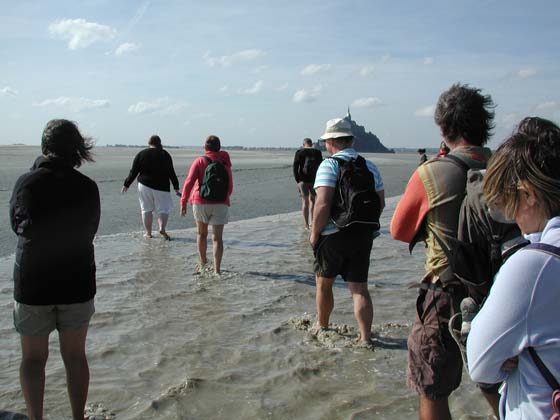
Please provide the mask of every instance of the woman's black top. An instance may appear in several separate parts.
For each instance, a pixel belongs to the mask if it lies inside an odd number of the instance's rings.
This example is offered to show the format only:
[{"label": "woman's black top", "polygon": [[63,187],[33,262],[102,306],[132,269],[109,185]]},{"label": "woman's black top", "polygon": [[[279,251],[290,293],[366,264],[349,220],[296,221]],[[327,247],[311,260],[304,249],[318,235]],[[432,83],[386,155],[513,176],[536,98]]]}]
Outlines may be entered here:
[{"label": "woman's black top", "polygon": [[85,302],[93,298],[96,292],[96,272],[93,241],[98,228],[100,217],[100,200],[98,188],[95,182],[62,161],[39,157],[29,172],[21,176],[16,182],[10,202],[10,220],[12,229],[18,236],[14,272],[14,297],[17,302],[32,305],[68,304]]},{"label": "woman's black top", "polygon": [[132,167],[128,176],[124,182],[124,187],[129,188],[138,175],[138,181],[144,185],[153,189],[163,191],[170,191],[169,181],[171,181],[175,190],[179,190],[179,183],[173,166],[173,162],[169,153],[163,149],[152,148],[148,148],[139,152],[134,159]]}]

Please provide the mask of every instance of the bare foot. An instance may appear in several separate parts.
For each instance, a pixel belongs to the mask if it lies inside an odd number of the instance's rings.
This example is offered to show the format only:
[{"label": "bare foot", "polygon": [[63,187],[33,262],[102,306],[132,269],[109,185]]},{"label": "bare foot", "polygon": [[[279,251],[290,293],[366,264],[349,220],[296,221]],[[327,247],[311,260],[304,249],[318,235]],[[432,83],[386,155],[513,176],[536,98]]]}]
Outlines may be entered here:
[{"label": "bare foot", "polygon": [[165,232],[167,231],[162,230],[160,231],[159,232],[161,236],[162,236],[164,240],[169,241],[171,240],[170,236]]},{"label": "bare foot", "polygon": [[199,261],[196,265],[194,274],[200,274],[206,271],[208,271],[209,267],[207,262],[203,262]]},{"label": "bare foot", "polygon": [[152,234],[150,233],[144,233],[143,237],[148,239],[152,238]]}]

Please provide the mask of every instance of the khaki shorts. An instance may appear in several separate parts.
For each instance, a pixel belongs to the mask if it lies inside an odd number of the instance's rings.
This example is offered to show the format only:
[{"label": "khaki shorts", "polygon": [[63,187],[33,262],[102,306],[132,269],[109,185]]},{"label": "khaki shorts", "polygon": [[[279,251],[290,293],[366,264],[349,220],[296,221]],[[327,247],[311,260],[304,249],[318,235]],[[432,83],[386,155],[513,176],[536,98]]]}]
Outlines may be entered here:
[{"label": "khaki shorts", "polygon": [[193,213],[194,217],[197,222],[201,222],[210,225],[224,225],[228,223],[229,215],[229,207],[225,204],[193,204]]},{"label": "khaki shorts", "polygon": [[303,182],[299,182],[298,185],[298,189],[302,197],[312,196],[316,196],[316,193],[313,187],[313,183]]},{"label": "khaki shorts", "polygon": [[87,302],[72,304],[50,305],[30,305],[14,302],[14,308],[13,315],[15,328],[18,333],[25,336],[47,336],[56,328],[59,332],[76,330],[83,326],[88,324],[95,310],[93,298]]}]

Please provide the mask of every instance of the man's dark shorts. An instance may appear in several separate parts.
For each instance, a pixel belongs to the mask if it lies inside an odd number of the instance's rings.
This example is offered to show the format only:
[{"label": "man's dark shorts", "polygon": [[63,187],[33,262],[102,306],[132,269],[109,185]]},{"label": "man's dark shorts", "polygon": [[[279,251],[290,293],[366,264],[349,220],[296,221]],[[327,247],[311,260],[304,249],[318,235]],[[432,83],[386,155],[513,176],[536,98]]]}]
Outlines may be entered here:
[{"label": "man's dark shorts", "polygon": [[446,398],[460,385],[463,365],[459,348],[449,333],[448,324],[450,317],[459,311],[459,305],[464,295],[460,294],[454,295],[441,291],[420,289],[419,295],[416,303],[416,319],[408,339],[408,384],[421,395],[432,400]]},{"label": "man's dark shorts", "polygon": [[298,189],[302,197],[306,197],[310,196],[315,197],[316,193],[313,187],[313,182],[304,182],[302,181],[298,183]]},{"label": "man's dark shorts", "polygon": [[370,255],[374,236],[373,230],[366,226],[362,225],[353,225],[330,235],[322,236],[314,249],[315,256],[314,269],[315,273],[322,277],[333,278],[340,274],[346,282],[351,282],[362,283],[367,282],[370,262]]}]

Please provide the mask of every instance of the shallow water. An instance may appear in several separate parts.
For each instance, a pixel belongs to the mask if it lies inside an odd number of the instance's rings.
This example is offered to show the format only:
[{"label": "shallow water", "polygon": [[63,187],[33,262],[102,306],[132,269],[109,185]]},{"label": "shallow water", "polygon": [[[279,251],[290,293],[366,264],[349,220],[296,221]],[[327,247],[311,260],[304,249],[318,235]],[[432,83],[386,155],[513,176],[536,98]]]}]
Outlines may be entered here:
[{"label": "shallow water", "polygon": [[[173,242],[164,242],[158,238],[144,240],[135,221],[131,231],[110,235],[101,235],[96,239],[97,281],[96,311],[89,330],[87,348],[91,373],[88,412],[116,419],[410,419],[417,418],[417,396],[405,386],[406,360],[406,339],[414,314],[415,291],[406,287],[409,282],[417,280],[422,269],[423,253],[419,246],[411,257],[405,244],[393,241],[388,232],[388,224],[397,200],[390,198],[382,219],[382,235],[373,242],[369,286],[375,306],[374,330],[376,346],[374,350],[357,347],[354,342],[357,334],[349,292],[342,281],[335,282],[335,308],[331,321],[336,324],[332,330],[313,338],[308,329],[315,312],[312,255],[298,211],[234,221],[225,227],[224,273],[221,277],[194,275],[196,256],[196,232],[192,228],[172,230]],[[25,408],[18,381],[19,339],[11,325],[13,255],[0,257],[0,408],[23,413]],[[52,334],[45,401],[47,419],[69,419],[64,372],[58,350],[56,334]],[[488,418],[489,409],[465,374],[464,383],[451,399],[453,418]],[[252,207],[269,205],[266,211],[274,213],[276,202],[283,202],[294,210],[299,207],[297,194],[265,199],[252,197]],[[291,182],[287,155],[282,163],[285,181],[263,181],[263,190],[277,187],[276,196],[293,189],[293,183],[281,188],[277,184]],[[410,172],[405,159],[387,157],[385,174],[394,171],[407,180]],[[262,163],[258,154],[246,167]],[[269,169],[262,170],[254,180],[263,178]],[[137,209],[126,208],[130,215]],[[117,189],[122,181],[113,181]]]},{"label": "shallow water", "polygon": [[[294,211],[300,207],[300,201],[292,173],[293,151],[230,151],[233,167],[234,191],[231,198],[230,221],[239,220]],[[141,149],[137,148],[125,148],[100,147],[94,149],[96,163],[87,163],[79,169],[97,182],[101,197],[101,220],[98,234],[103,235],[141,230],[140,212],[136,190],[136,182],[132,185],[128,193],[124,195],[120,193],[123,182],[127,175],[134,157]],[[40,147],[24,146],[0,146],[0,225],[5,227],[0,232],[0,257],[14,253],[16,237],[9,228],[9,202],[14,184],[18,177],[29,169],[40,152]],[[386,184],[387,197],[401,194],[404,190],[404,186],[415,166],[417,159],[416,155],[398,155],[366,154],[381,166]],[[200,151],[188,149],[167,149],[173,158],[175,168],[181,188],[188,169],[195,158],[201,155]],[[184,218],[179,217],[178,197],[173,196],[177,211],[170,215],[168,229],[180,229],[194,226],[192,215]]]}]

